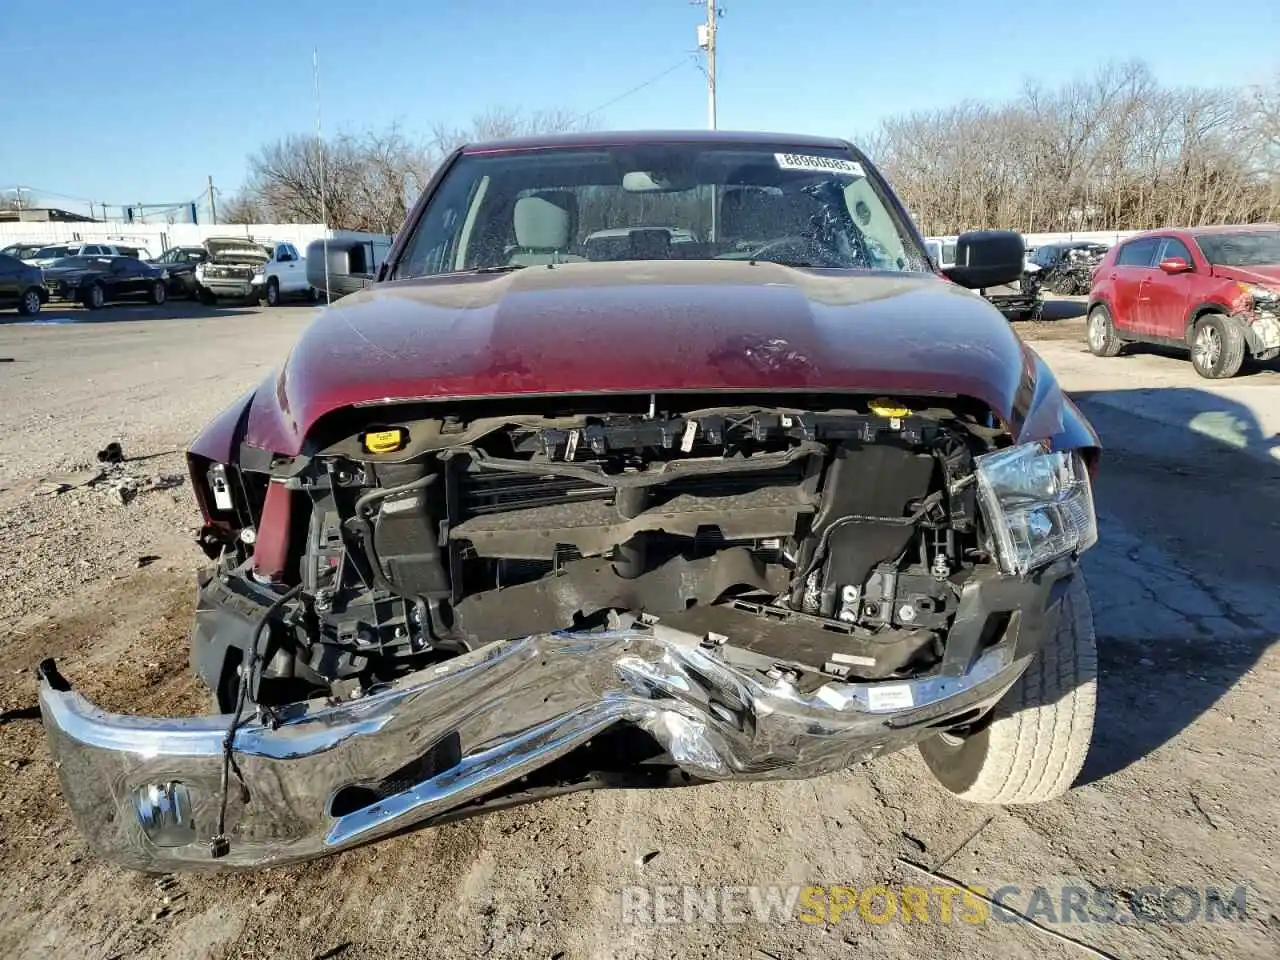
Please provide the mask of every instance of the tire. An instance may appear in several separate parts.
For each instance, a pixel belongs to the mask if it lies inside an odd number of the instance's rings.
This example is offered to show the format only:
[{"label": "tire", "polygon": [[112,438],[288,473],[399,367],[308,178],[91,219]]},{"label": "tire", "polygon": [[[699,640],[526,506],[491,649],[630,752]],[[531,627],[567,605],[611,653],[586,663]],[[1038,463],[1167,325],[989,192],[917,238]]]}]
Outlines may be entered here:
[{"label": "tire", "polygon": [[280,290],[278,280],[273,277],[268,280],[266,291],[266,302],[269,307],[276,307],[280,305],[281,301]]},{"label": "tire", "polygon": [[1225,315],[1216,313],[1203,316],[1195,325],[1191,340],[1191,353],[1193,366],[1200,376],[1207,379],[1226,379],[1236,376],[1244,362],[1246,346],[1243,330],[1236,321]]},{"label": "tire", "polygon": [[162,305],[167,299],[167,288],[163,280],[156,280],[149,292],[148,297],[149,302],[154,305]]},{"label": "tire", "polygon": [[83,298],[83,303],[86,308],[92,310],[97,310],[105,306],[106,300],[106,292],[104,287],[100,282],[94,281],[87,289]]},{"label": "tire", "polygon": [[1118,337],[1109,310],[1105,305],[1099,304],[1091,309],[1088,316],[1087,335],[1087,344],[1089,349],[1095,356],[1109,358],[1117,356],[1123,348],[1124,344]]},{"label": "tire", "polygon": [[202,305],[211,306],[216,304],[217,299],[207,288],[201,287],[197,287],[196,294],[197,298]]},{"label": "tire", "polygon": [[23,316],[33,316],[39,314],[42,306],[42,301],[39,290],[35,287],[31,287],[24,291],[18,306],[18,313]]},{"label": "tire", "polygon": [[1078,570],[1063,599],[1058,627],[1027,670],[979,726],[963,735],[937,734],[919,743],[919,750],[928,769],[939,783],[961,799],[980,804],[1023,804],[1047,802],[1066,793],[1082,769],[1092,736],[1096,706],[1097,660],[1096,641],[1088,592],[1082,575]]}]

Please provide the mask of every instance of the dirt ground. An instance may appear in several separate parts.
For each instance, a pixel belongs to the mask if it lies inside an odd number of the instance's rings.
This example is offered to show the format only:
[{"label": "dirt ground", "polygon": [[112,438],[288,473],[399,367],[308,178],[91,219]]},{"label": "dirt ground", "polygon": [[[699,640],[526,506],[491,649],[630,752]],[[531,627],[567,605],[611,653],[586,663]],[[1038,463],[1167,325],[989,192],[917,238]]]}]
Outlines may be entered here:
[{"label": "dirt ground", "polygon": [[[1107,448],[1096,490],[1102,542],[1086,555],[1101,655],[1099,726],[1082,781],[1066,798],[1043,806],[1000,810],[966,805],[935,787],[912,752],[814,781],[576,794],[408,835],[312,864],[245,875],[180,878],[168,885],[96,860],[68,820],[40,727],[32,668],[54,655],[71,681],[107,708],[155,713],[193,713],[206,702],[185,664],[194,572],[204,559],[190,541],[197,517],[179,451],[199,426],[280,361],[309,316],[308,309],[216,310],[174,305],[167,314],[118,307],[93,318],[72,310],[41,324],[0,324],[0,798],[0,958],[312,959],[441,956],[576,958],[693,957],[1050,958],[1098,956],[1020,923],[869,922],[855,912],[832,924],[770,921],[624,924],[620,899],[628,885],[905,885],[922,879],[894,858],[903,856],[970,885],[1113,887],[1127,903],[1144,887],[1246,888],[1245,917],[1214,922],[1076,923],[1054,929],[1117,958],[1280,956],[1280,743],[1273,715],[1280,698],[1280,549],[1279,370],[1273,365],[1221,386],[1197,379],[1185,359],[1147,351],[1103,362],[1086,355],[1078,307],[1065,303],[1052,321],[1020,325],[1090,417]],[[115,439],[129,459],[92,482],[98,450]]]}]

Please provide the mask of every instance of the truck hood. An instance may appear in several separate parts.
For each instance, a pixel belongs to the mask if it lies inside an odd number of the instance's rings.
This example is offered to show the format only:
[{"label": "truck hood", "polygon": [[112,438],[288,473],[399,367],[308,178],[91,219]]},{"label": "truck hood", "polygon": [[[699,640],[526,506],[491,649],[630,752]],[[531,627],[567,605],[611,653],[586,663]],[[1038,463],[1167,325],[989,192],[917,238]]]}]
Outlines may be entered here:
[{"label": "truck hood", "polygon": [[773,264],[736,261],[571,263],[488,275],[457,275],[380,284],[321,309],[278,373],[255,392],[243,436],[252,445],[287,455],[301,453],[308,430],[325,414],[347,406],[507,396],[694,391],[826,391],[968,396],[983,401],[1016,435],[1047,439],[1063,432],[1063,398],[1052,375],[989,302],[935,275],[803,270]]},{"label": "truck hood", "polygon": [[205,241],[205,246],[212,260],[221,263],[261,264],[271,258],[262,246],[247,240],[236,238],[211,238]]}]

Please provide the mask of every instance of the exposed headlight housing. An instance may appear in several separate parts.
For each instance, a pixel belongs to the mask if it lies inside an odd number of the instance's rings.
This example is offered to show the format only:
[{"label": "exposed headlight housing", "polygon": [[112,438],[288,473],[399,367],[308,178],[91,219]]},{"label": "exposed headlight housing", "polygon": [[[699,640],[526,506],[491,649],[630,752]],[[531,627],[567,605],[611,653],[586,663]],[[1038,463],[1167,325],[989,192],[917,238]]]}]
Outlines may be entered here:
[{"label": "exposed headlight housing", "polygon": [[1097,542],[1096,518],[1087,468],[1079,451],[1052,452],[1045,443],[1036,442],[1016,446],[975,458],[979,498],[991,535],[997,562],[1004,573],[1021,576],[1062,556],[1083,551]]},{"label": "exposed headlight housing", "polygon": [[1242,291],[1250,297],[1254,305],[1270,309],[1280,306],[1280,291],[1259,285],[1243,283],[1239,284]]},{"label": "exposed headlight housing", "polygon": [[217,510],[229,512],[234,510],[234,502],[228,477],[226,464],[215,463],[209,469],[207,473],[208,486],[213,498],[213,505]]}]

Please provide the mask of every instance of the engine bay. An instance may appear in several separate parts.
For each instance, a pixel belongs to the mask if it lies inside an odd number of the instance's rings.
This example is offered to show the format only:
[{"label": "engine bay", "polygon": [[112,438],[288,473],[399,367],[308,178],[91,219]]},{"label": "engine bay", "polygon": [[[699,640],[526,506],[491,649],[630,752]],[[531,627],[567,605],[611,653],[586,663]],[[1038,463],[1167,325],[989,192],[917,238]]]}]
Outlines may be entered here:
[{"label": "engine bay", "polygon": [[[221,555],[224,569],[242,570],[249,590],[256,579],[297,584],[302,599],[269,635],[258,702],[296,699],[308,690],[344,695],[488,643],[543,632],[603,628],[612,610],[639,612],[711,639],[722,638],[775,660],[779,669],[840,678],[880,679],[915,675],[939,664],[964,585],[991,558],[982,541],[973,480],[973,458],[998,446],[1002,432],[982,409],[964,403],[840,397],[714,397],[662,396],[574,400],[571,413],[546,400],[506,414],[481,403],[447,417],[411,417],[408,410],[347,411],[327,424],[306,456],[255,466],[248,458],[228,477],[210,479],[248,503],[243,518],[263,527]],[[287,564],[267,570],[253,547],[269,523],[286,524]],[[288,509],[266,518],[260,505],[269,484],[286,489]]]}]

